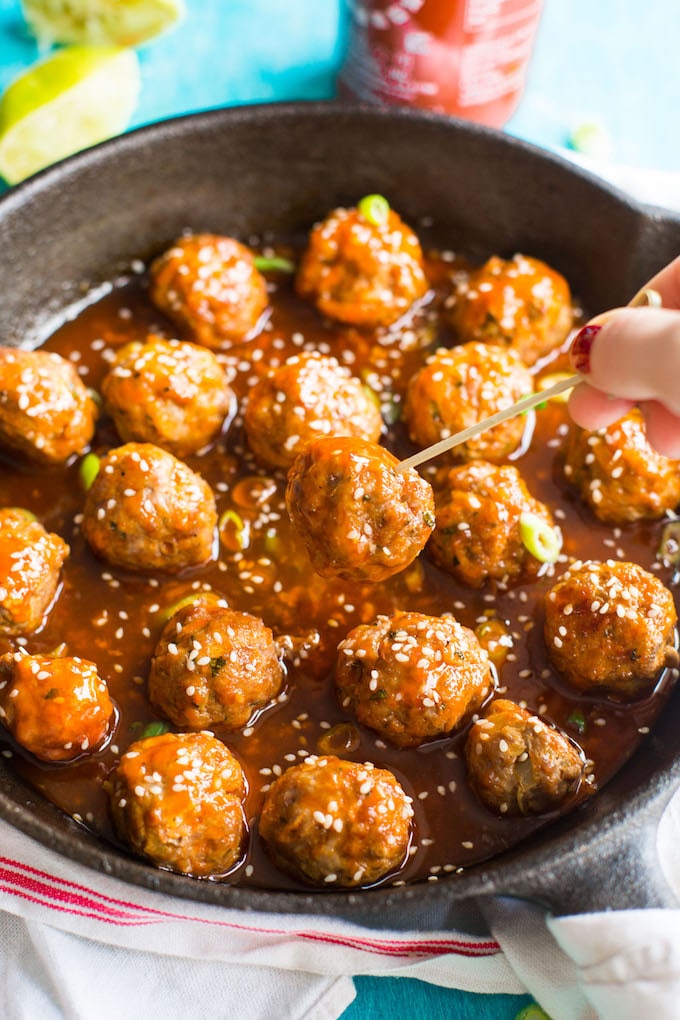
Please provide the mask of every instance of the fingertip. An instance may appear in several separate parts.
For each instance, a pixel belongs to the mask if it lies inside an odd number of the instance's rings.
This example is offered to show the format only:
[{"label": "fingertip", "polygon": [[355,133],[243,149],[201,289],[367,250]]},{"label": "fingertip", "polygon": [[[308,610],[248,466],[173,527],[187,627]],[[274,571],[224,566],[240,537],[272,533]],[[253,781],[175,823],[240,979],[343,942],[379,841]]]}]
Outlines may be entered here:
[{"label": "fingertip", "polygon": [[633,402],[620,398],[612,398],[607,394],[586,383],[582,383],[575,387],[570,396],[568,403],[568,410],[574,422],[582,428],[592,431],[609,426],[622,417],[633,407]]},{"label": "fingertip", "polygon": [[645,419],[646,436],[649,443],[659,454],[674,460],[680,460],[680,418],[667,409],[664,405],[656,401],[650,401],[639,405]]}]

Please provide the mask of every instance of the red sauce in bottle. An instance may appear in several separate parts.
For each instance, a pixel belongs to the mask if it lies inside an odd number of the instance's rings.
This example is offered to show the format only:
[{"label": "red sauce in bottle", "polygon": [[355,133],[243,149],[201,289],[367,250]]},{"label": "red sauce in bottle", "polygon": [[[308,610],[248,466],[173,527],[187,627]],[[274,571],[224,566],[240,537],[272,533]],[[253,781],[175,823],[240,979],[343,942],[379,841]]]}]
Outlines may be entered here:
[{"label": "red sauce in bottle", "polygon": [[338,82],[338,98],[378,104],[416,106],[498,127],[506,123],[521,98],[527,68],[542,7],[542,0],[351,0],[352,16],[348,51]]}]

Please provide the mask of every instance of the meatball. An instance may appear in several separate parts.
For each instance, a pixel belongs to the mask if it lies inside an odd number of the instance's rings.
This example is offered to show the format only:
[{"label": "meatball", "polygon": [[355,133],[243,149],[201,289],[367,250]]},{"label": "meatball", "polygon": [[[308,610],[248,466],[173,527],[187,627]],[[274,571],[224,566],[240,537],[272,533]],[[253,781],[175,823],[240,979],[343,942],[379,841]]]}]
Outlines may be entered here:
[{"label": "meatball", "polygon": [[440,478],[441,487],[436,492],[436,526],[428,546],[432,559],[461,583],[480,588],[489,578],[505,583],[535,578],[544,565],[529,552],[522,540],[520,528],[521,514],[530,513],[541,519],[547,527],[555,527],[548,507],[531,496],[518,470],[511,466],[495,466],[481,460],[449,469]]},{"label": "meatball", "polygon": [[53,352],[0,348],[0,446],[10,453],[20,455],[39,466],[59,465],[86,448],[93,436],[97,415],[97,407],[80,378],[74,365]]},{"label": "meatball", "polygon": [[252,251],[232,238],[206,233],[182,237],[151,265],[150,298],[177,325],[189,330],[200,343],[211,348],[223,348],[250,339],[255,335],[268,302],[265,279],[255,267]]},{"label": "meatball", "polygon": [[661,518],[667,511],[675,509],[680,501],[680,462],[668,458],[656,452],[647,441],[643,416],[637,408],[612,425],[596,432],[586,431],[572,424],[566,447],[565,477],[579,489],[581,496],[600,520],[614,524]]},{"label": "meatball", "polygon": [[258,382],[249,395],[244,418],[245,429],[250,447],[259,461],[267,466],[288,468],[308,441],[324,435],[356,436],[377,443],[382,429],[382,418],[376,401],[356,378],[334,358],[314,353],[302,353],[291,358]]},{"label": "meatball", "polygon": [[572,327],[573,315],[569,286],[563,276],[538,259],[518,254],[508,261],[495,256],[470,274],[468,281],[459,286],[451,313],[451,322],[462,341],[476,340],[514,349],[527,365],[531,365],[561,345]]},{"label": "meatball", "polygon": [[[404,412],[411,439],[423,449],[464,429],[513,404],[521,398],[533,392],[533,379],[516,352],[471,341],[454,349],[439,349],[410,380],[405,401]],[[484,459],[496,461],[513,452],[521,441],[525,426],[525,417],[516,416],[456,447],[450,454],[458,460]]]},{"label": "meatball", "polygon": [[663,667],[676,659],[674,647],[677,617],[672,594],[655,576],[633,563],[610,560],[606,562],[589,561],[574,564],[546,594],[544,633],[549,655],[554,665],[575,688],[591,692],[602,690],[623,696],[634,697],[647,691]]},{"label": "meatball", "polygon": [[48,762],[68,762],[99,749],[108,737],[115,719],[115,713],[106,682],[101,679],[95,663],[76,657],[54,657],[16,652],[0,657],[0,719],[20,745],[41,760]]},{"label": "meatball", "polygon": [[207,482],[170,454],[151,444],[130,443],[109,452],[101,461],[99,471],[86,496],[82,526],[84,536],[96,554],[112,564],[133,571],[161,570],[170,573],[205,563],[212,555],[217,519],[214,496]]},{"label": "meatball", "polygon": [[195,453],[215,438],[235,401],[224,371],[214,354],[205,348],[191,343],[152,337],[146,343],[130,342],[118,351],[115,363],[103,381],[102,392],[106,406],[123,441],[152,442],[181,458]]},{"label": "meatball", "polygon": [[114,822],[119,835],[138,854],[149,859],[158,867],[196,877],[218,877],[227,874],[240,860],[247,831],[243,807],[246,790],[245,778],[240,764],[226,746],[209,732],[184,734],[167,733],[134,742],[117,764],[107,783]]},{"label": "meatball", "polygon": [[411,612],[400,612],[391,617],[379,616],[374,623],[355,627],[339,646],[335,678],[341,706],[354,712],[358,720],[398,747],[413,747],[448,734],[465,722],[481,705],[495,685],[489,658],[472,632],[451,617],[433,617]]},{"label": "meatball", "polygon": [[204,596],[181,608],[165,625],[152,659],[148,687],[151,703],[177,726],[198,729],[220,723],[232,728],[245,726],[255,712],[276,697],[282,687],[283,671],[272,632],[261,620],[249,614],[228,609],[216,599]]},{"label": "meatball", "polygon": [[304,540],[315,570],[323,577],[335,576],[352,581],[380,581],[402,570],[412,562],[425,545],[434,527],[434,499],[431,487],[413,468],[399,473],[397,459],[384,448],[357,438],[326,437],[311,441],[298,456],[289,472],[286,501],[292,521]]},{"label": "meatball", "polygon": [[406,859],[410,842],[413,811],[410,800],[393,774],[370,763],[353,763],[330,755],[325,757],[309,756],[303,763],[292,767],[274,781],[266,795],[259,823],[259,832],[277,866],[314,884],[350,887],[369,885],[401,867]]},{"label": "meatball", "polygon": [[324,315],[342,322],[371,328],[391,325],[406,313],[415,301],[423,296],[428,290],[420,244],[416,236],[391,209],[382,223],[371,222],[356,208],[338,208],[312,230],[307,248],[301,260],[296,280],[296,288],[301,296],[312,301]]},{"label": "meatball", "polygon": [[56,533],[49,533],[29,512],[16,508],[0,508],[0,634],[10,637],[29,635],[39,629],[57,594],[61,567],[69,554],[69,547]]},{"label": "meatball", "polygon": [[490,808],[503,814],[537,814],[556,809],[567,798],[576,792],[584,775],[585,758],[582,752],[565,734],[511,701],[498,699],[491,703],[484,716],[473,724],[467,737],[465,751],[469,779],[481,800]]}]

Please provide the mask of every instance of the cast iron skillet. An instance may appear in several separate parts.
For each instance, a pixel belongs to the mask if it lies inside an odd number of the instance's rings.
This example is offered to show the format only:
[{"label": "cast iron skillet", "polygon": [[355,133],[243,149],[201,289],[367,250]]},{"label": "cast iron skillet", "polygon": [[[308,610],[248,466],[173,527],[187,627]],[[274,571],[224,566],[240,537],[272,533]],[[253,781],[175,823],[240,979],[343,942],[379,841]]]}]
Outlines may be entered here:
[{"label": "cast iron skillet", "polygon": [[[564,273],[591,312],[626,302],[645,280],[680,251],[680,218],[638,205],[563,161],[493,131],[421,113],[309,104],[254,107],[210,112],[154,125],[107,143],[39,175],[0,199],[0,342],[33,345],[49,332],[51,318],[82,296],[82,284],[109,280],[133,258],[158,253],[186,227],[241,236],[305,230],[334,206],[372,192],[384,193],[409,223],[433,216],[435,237],[445,246],[475,255],[521,251],[543,258]],[[480,895],[507,894],[539,900],[559,913],[611,908],[677,905],[656,866],[654,839],[657,821],[680,779],[680,693],[677,689],[662,718],[636,755],[592,801],[504,856],[436,883],[357,893],[292,893],[260,891],[195,880],[154,869],[99,841],[22,783],[0,759],[0,815],[44,844],[88,866],[136,884],[179,896],[249,910],[335,914],[376,927],[441,929],[448,925],[484,930],[475,902]]]}]

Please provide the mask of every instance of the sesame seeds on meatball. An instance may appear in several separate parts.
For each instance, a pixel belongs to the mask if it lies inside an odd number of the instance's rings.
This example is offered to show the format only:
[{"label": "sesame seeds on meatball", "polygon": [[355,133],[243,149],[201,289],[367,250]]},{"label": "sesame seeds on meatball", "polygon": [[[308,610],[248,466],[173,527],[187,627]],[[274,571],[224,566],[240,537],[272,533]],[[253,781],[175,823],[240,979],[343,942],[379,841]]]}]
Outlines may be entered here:
[{"label": "sesame seeds on meatball", "polygon": [[680,502],[680,462],[661,455],[648,444],[643,416],[638,409],[633,409],[616,423],[595,432],[584,430],[572,423],[567,442],[564,476],[576,487],[597,518],[605,522],[614,524],[661,518],[667,511],[675,509]]},{"label": "sesame seeds on meatball", "polygon": [[85,449],[93,436],[98,409],[80,378],[74,365],[56,353],[39,350],[33,351],[0,347],[0,446],[10,453],[19,455],[38,465],[49,466],[62,464]]},{"label": "sesame seeds on meatball", "polygon": [[254,265],[253,254],[246,246],[231,238],[208,233],[180,237],[170,249],[156,259],[151,266],[150,296],[153,302],[175,323],[188,330],[199,343],[211,348],[224,348],[251,338],[255,334],[268,302],[265,280]]},{"label": "sesame seeds on meatball", "polygon": [[324,315],[342,322],[370,328],[391,325],[405,314],[417,299],[426,293],[428,286],[424,271],[421,247],[416,236],[393,210],[388,211],[383,222],[372,222],[357,208],[337,208],[311,231],[307,248],[301,261],[296,280],[297,293],[313,302]]},{"label": "sesame seeds on meatball", "polygon": [[258,460],[267,466],[288,468],[307,442],[325,435],[343,435],[359,437],[377,443],[382,429],[382,419],[376,401],[337,359],[314,352],[304,352],[291,358],[260,380],[250,392],[244,416],[244,423],[249,445]]},{"label": "sesame seeds on meatball", "polygon": [[21,746],[45,762],[67,762],[100,749],[110,732],[114,716],[114,707],[110,699],[106,682],[99,677],[96,664],[78,657],[55,657],[18,652],[5,654],[0,660],[0,719]]},{"label": "sesame seeds on meatball", "polygon": [[[491,415],[509,407],[534,389],[532,377],[516,352],[471,341],[455,348],[438,350],[412,378],[407,389],[404,413],[411,439],[422,449],[481,421]],[[526,423],[523,417],[515,416],[451,450],[451,456],[458,460],[485,459],[495,462],[513,452],[520,444]]]},{"label": "sesame seeds on meatball", "polygon": [[575,688],[595,693],[602,691],[633,698],[647,692],[668,660],[676,661],[674,648],[677,617],[672,594],[655,576],[633,563],[617,561],[598,562],[587,561],[574,564],[556,583],[545,597],[545,637],[548,653],[554,665]]},{"label": "sesame seeds on meatball", "polygon": [[154,443],[178,457],[185,457],[200,450],[215,438],[235,401],[235,397],[227,382],[224,370],[211,350],[191,343],[153,337],[144,343],[132,342],[118,350],[114,364],[102,382],[102,395],[122,440]]},{"label": "sesame seeds on meatball", "polygon": [[555,809],[576,792],[584,774],[585,757],[577,746],[564,734],[510,700],[496,699],[488,707],[483,717],[473,724],[466,739],[465,754],[470,782],[482,801],[491,809],[502,814],[536,814]]},{"label": "sesame seeds on meatball", "polygon": [[218,724],[233,728],[245,726],[256,711],[272,701],[280,691],[283,680],[283,672],[272,631],[259,619],[249,614],[228,609],[215,598],[200,597],[176,612],[166,624],[153,655],[149,680],[149,696],[152,704],[176,725],[196,729]]},{"label": "sesame seeds on meatball", "polygon": [[286,501],[292,521],[304,540],[315,570],[322,576],[334,576],[357,581],[379,581],[400,571],[412,562],[425,545],[434,525],[434,499],[431,487],[413,468],[400,473],[397,459],[384,448],[357,438],[325,437],[310,442],[298,456],[289,472]]},{"label": "sesame seeds on meatball", "polygon": [[460,339],[464,341],[474,340],[514,349],[526,365],[531,365],[561,345],[571,329],[573,317],[569,286],[563,276],[538,259],[516,253],[510,261],[493,256],[481,267],[473,271],[457,290],[450,317]]},{"label": "sesame seeds on meatball", "polygon": [[243,803],[246,792],[245,778],[240,764],[226,746],[209,732],[184,734],[165,733],[135,742],[123,756],[109,778],[108,785],[111,808],[117,831],[136,853],[151,860],[158,867],[201,878],[224,876],[240,861],[247,832]]},{"label": "sesame seeds on meatball", "polygon": [[546,506],[532,497],[517,469],[511,466],[496,466],[483,461],[474,461],[468,464],[451,468],[440,476],[435,494],[436,508],[436,526],[427,548],[436,563],[462,583],[474,587],[480,587],[490,578],[506,584],[512,581],[528,580],[536,577],[544,565],[529,552],[521,537],[520,518],[523,513],[532,513],[550,528],[554,527],[552,516]]},{"label": "sesame seeds on meatball", "polygon": [[313,884],[348,888],[370,885],[401,867],[406,859],[410,842],[413,811],[410,800],[393,774],[370,763],[353,763],[330,755],[324,757],[308,756],[302,764],[293,766],[276,779],[266,795],[259,824],[260,834],[276,864]]},{"label": "sesame seeds on meatball", "polygon": [[391,617],[379,616],[374,623],[356,627],[339,646],[335,678],[341,705],[355,714],[358,720],[398,747],[415,747],[426,741],[447,735],[464,723],[493,690],[494,681],[489,659],[472,631],[458,623],[453,617],[431,617],[420,613],[404,612]]},{"label": "sesame seeds on meatball", "polygon": [[130,443],[110,451],[101,461],[99,471],[87,494],[82,525],[83,534],[95,553],[109,563],[133,571],[159,570],[170,573],[207,562],[212,556],[217,518],[213,493],[204,480],[171,454],[151,444]]},{"label": "sesame seeds on meatball", "polygon": [[69,554],[69,547],[57,534],[48,532],[30,513],[18,508],[0,508],[0,634],[12,637],[29,635],[39,630],[57,594],[61,567]]}]

